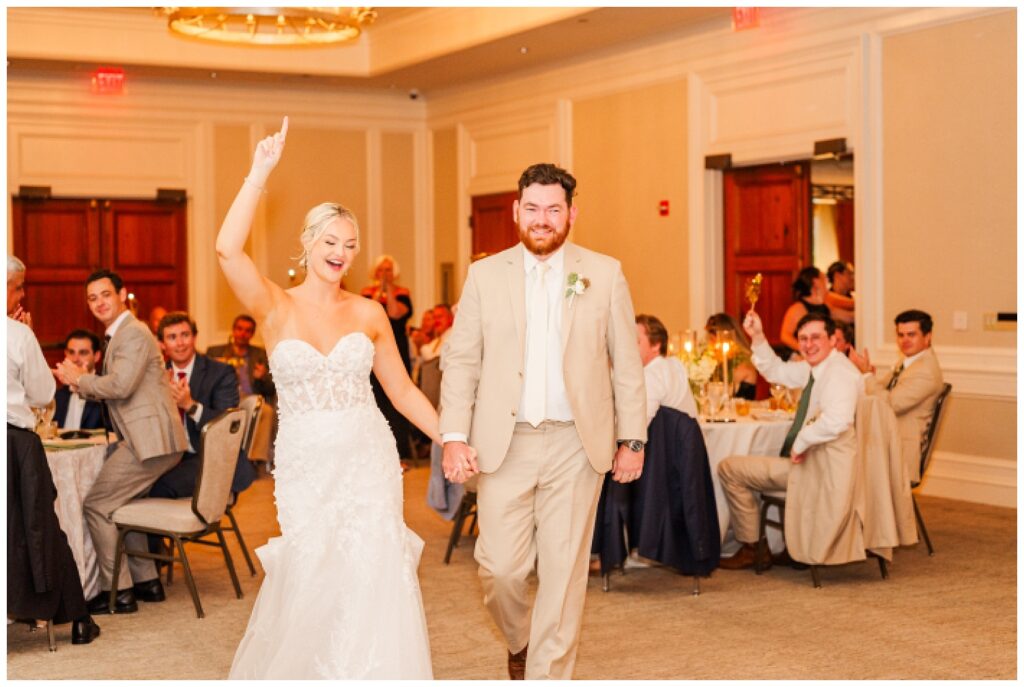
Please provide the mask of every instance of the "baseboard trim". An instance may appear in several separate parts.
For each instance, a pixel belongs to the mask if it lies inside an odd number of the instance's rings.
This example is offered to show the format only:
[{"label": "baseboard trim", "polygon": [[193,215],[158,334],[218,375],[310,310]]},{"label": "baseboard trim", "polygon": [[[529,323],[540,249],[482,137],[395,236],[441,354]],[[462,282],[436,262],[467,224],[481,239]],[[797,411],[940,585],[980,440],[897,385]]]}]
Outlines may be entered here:
[{"label": "baseboard trim", "polygon": [[933,455],[926,477],[919,490],[921,494],[1012,508],[1017,506],[1016,461],[964,454],[937,451]]}]

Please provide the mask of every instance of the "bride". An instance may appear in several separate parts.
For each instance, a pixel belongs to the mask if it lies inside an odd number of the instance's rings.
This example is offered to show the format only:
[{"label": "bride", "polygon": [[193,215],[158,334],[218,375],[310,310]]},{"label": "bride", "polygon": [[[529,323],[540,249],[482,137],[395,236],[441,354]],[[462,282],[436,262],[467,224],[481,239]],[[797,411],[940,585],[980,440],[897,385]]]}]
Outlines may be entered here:
[{"label": "bride", "polygon": [[275,497],[282,534],[257,550],[266,574],[245,633],[233,660],[230,679],[374,678],[427,679],[432,676],[429,646],[416,570],[423,543],[403,522],[402,476],[393,435],[375,404],[368,376],[372,369],[396,408],[435,441],[439,441],[436,410],[409,379],[397,349],[389,320],[379,304],[340,289],[339,283],[360,250],[355,215],[337,203],[322,203],[308,212],[300,238],[306,279],[287,291],[260,274],[244,247],[265,182],[282,155],[288,128],[287,116],[280,131],[258,143],[252,165],[221,227],[215,244],[220,264],[232,289],[263,330],[279,400],[279,429],[275,446]]}]

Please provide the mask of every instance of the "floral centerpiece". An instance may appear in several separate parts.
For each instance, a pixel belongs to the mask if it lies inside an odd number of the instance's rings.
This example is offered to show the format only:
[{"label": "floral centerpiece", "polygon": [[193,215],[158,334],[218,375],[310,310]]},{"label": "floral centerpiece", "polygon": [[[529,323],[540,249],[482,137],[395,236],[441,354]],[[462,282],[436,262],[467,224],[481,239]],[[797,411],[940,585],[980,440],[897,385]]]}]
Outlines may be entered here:
[{"label": "floral centerpiece", "polygon": [[701,397],[701,390],[711,379],[719,363],[713,346],[709,346],[706,341],[702,341],[693,346],[681,348],[679,356],[686,370],[691,389],[695,397]]}]

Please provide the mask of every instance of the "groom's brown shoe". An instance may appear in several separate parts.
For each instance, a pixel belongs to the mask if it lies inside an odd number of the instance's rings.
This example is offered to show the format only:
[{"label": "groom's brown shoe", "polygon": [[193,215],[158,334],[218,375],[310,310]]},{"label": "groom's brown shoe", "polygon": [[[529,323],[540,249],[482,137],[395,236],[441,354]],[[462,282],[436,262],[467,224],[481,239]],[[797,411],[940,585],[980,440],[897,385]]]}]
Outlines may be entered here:
[{"label": "groom's brown shoe", "polygon": [[510,650],[508,653],[508,664],[509,678],[512,680],[525,680],[525,671],[528,649],[528,645],[519,652],[514,655]]}]

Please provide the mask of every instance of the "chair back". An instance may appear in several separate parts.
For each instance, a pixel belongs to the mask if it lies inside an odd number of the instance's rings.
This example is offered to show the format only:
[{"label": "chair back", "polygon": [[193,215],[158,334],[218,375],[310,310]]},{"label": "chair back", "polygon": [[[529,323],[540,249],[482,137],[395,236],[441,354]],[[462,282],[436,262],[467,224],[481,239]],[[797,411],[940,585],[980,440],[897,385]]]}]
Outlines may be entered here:
[{"label": "chair back", "polygon": [[440,399],[441,371],[439,366],[440,360],[439,356],[422,362],[420,366],[419,379],[419,386],[421,390],[435,408],[439,407]]},{"label": "chair back", "polygon": [[255,431],[264,407],[264,400],[262,396],[258,394],[252,394],[242,399],[238,407],[246,412],[246,418],[242,440],[241,451],[248,460],[255,435]]},{"label": "chair back", "polygon": [[[922,479],[930,462],[934,444],[934,440],[942,415],[945,403],[951,391],[952,387],[951,383],[944,383],[942,390],[936,399],[934,408],[930,422],[922,443],[920,471],[920,475]],[[916,482],[911,485],[915,487],[921,482]]]},{"label": "chair back", "polygon": [[219,522],[225,511],[230,494],[232,482],[245,429],[246,412],[239,408],[233,408],[227,410],[204,427],[201,433],[201,444],[199,472],[192,502],[192,509],[196,516],[208,524]]}]

